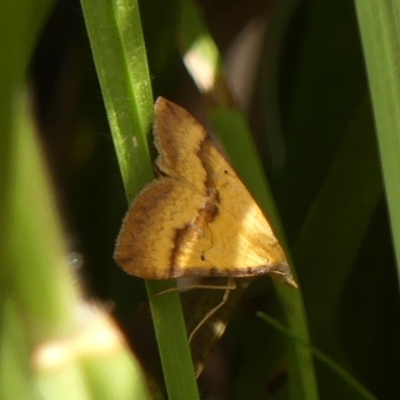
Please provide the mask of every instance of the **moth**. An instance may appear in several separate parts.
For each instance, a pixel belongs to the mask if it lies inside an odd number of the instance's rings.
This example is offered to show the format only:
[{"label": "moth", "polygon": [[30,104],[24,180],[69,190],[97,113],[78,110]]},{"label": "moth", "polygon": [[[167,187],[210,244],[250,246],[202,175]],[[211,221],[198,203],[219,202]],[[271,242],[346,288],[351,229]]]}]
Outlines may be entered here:
[{"label": "moth", "polygon": [[226,277],[230,279],[230,289],[234,288],[233,278],[246,277],[267,274],[292,287],[297,287],[282,248],[274,234],[268,220],[234,170],[203,127],[187,111],[160,96],[155,103],[154,141],[159,153],[156,163],[161,175],[148,184],[133,201],[124,219],[117,241],[114,260],[128,273],[146,279],[164,279],[186,277]]}]

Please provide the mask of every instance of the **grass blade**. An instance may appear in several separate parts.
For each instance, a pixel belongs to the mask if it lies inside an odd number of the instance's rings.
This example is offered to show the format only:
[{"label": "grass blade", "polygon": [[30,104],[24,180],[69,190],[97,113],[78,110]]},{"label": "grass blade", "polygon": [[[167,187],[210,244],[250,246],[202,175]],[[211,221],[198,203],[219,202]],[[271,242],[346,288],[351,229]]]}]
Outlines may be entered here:
[{"label": "grass blade", "polygon": [[[97,71],[101,86],[115,146],[128,199],[131,201],[136,193],[153,178],[152,165],[147,144],[153,118],[153,102],[145,48],[137,0],[124,0],[119,2],[107,1],[81,0]],[[161,298],[151,298],[150,302],[152,311],[168,395],[170,399],[198,399],[197,387],[178,293],[174,292]],[[149,294],[160,292],[174,286],[175,281],[146,281]]]},{"label": "grass blade", "polygon": [[356,7],[364,52],[374,112],[387,199],[389,209],[392,232],[397,262],[398,276],[400,280],[400,188],[398,183],[400,167],[400,77],[399,73],[400,45],[400,8],[398,2],[389,0],[381,1],[365,0],[355,0]]}]

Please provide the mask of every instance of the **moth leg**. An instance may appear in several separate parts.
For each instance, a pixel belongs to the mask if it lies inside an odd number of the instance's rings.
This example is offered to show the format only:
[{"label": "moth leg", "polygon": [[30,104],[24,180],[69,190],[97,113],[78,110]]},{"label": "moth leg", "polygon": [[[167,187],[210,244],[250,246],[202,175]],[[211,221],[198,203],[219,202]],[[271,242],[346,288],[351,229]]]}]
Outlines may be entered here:
[{"label": "moth leg", "polygon": [[207,313],[200,322],[189,335],[189,344],[197,332],[207,320],[221,308],[226,302],[229,296],[230,291],[236,289],[236,285],[233,277],[228,277],[228,281],[226,286],[199,285],[193,285],[193,288],[198,288],[198,287],[202,288],[213,289],[225,290],[225,292],[221,302],[214,307],[209,311]]},{"label": "moth leg", "polygon": [[229,277],[228,276],[228,281],[227,285],[218,285],[196,284],[191,284],[187,286],[179,287],[175,287],[168,289],[162,291],[157,293],[152,294],[150,297],[153,298],[166,294],[173,292],[186,290],[201,289],[208,289],[227,290],[231,290],[236,289],[236,285],[233,278]]}]

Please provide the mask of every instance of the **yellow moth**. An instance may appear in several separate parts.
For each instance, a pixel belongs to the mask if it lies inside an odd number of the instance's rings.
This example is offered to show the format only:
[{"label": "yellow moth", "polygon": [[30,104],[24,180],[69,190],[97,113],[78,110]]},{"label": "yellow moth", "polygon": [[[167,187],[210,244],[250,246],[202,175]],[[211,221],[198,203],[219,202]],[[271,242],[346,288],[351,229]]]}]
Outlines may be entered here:
[{"label": "yellow moth", "polygon": [[146,279],[163,279],[185,277],[224,277],[233,278],[269,274],[289,286],[297,287],[289,268],[284,252],[275,236],[267,219],[245,186],[205,130],[186,110],[163,98],[158,98],[155,105],[154,140],[159,153],[156,163],[161,175],[148,184],[133,201],[125,217],[116,245],[115,260],[127,273]]}]

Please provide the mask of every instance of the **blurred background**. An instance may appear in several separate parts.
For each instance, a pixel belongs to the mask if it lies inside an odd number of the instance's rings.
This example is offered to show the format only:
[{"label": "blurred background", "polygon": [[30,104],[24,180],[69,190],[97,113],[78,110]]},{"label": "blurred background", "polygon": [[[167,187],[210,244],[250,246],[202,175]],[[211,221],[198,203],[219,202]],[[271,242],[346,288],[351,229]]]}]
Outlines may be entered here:
[{"label": "blurred background", "polygon": [[[349,0],[321,1],[198,0],[204,18],[223,58],[226,77],[235,99],[248,120],[281,220],[303,295],[312,344],[344,367],[379,399],[399,398],[398,371],[400,356],[398,283],[366,74],[354,6]],[[114,245],[127,204],[79,1],[60,0],[55,5],[38,40],[29,68],[29,80],[38,127],[73,268],[79,276],[87,296],[109,304],[121,327],[127,330],[138,304],[147,298],[142,280],[125,274],[113,261]],[[199,383],[205,399],[287,399],[287,365],[280,348],[281,334],[254,316],[258,310],[280,317],[280,306],[269,278],[261,278],[251,286],[239,305],[223,338],[211,355]],[[178,1],[145,0],[139,2],[154,96],[162,95],[182,105],[208,126],[205,102],[185,68],[175,39],[180,10]],[[321,399],[362,399],[331,369],[316,361],[317,380]]]}]

